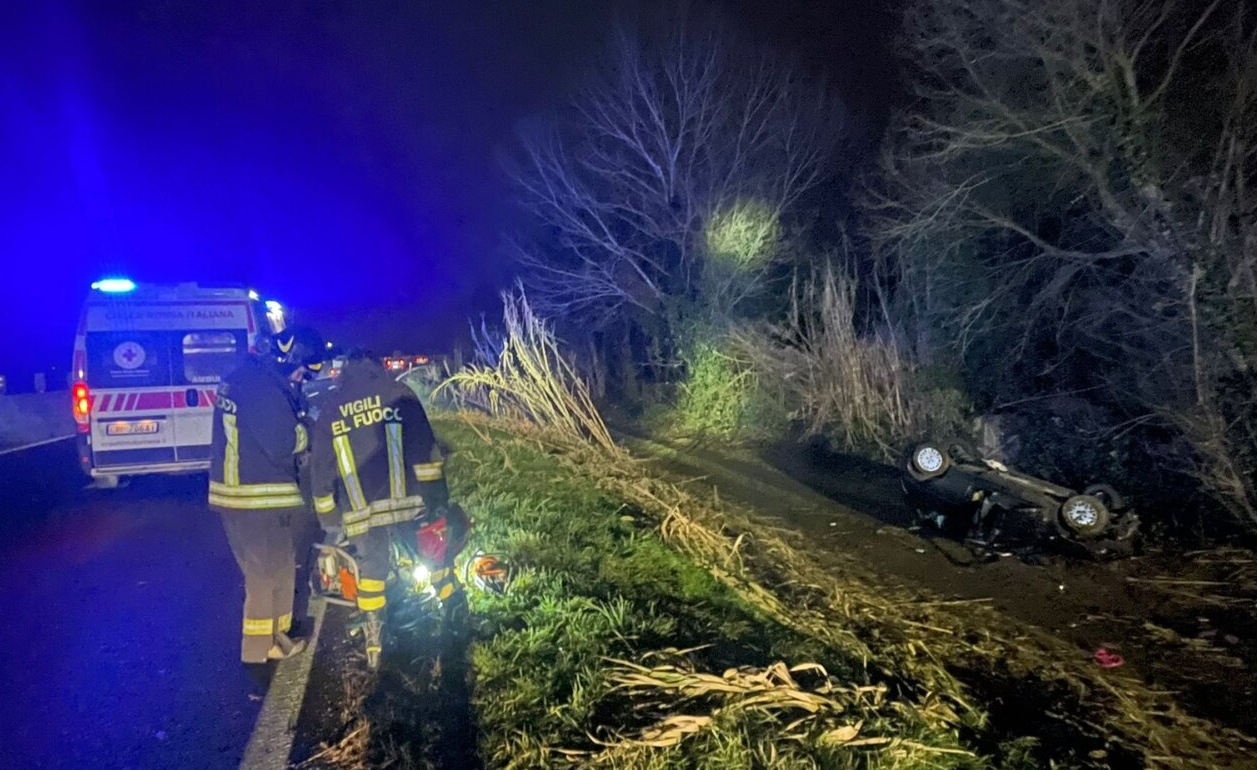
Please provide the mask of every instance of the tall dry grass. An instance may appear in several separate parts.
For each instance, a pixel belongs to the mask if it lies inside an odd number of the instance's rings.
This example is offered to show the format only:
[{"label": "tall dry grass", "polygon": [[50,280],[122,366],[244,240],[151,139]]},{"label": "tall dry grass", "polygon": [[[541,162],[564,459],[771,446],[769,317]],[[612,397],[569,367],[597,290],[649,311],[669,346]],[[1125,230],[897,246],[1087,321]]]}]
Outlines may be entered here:
[{"label": "tall dry grass", "polygon": [[551,327],[531,310],[523,288],[502,294],[504,330],[494,364],[476,364],[453,374],[434,389],[434,397],[447,397],[459,408],[472,408],[510,421],[534,424],[581,441],[589,441],[605,451],[620,452],[591,398],[590,390],[569,357],[563,354]]},{"label": "tall dry grass", "polygon": [[933,430],[949,431],[959,425],[962,417],[957,398],[948,398],[942,389],[921,387],[917,363],[892,339],[861,334],[856,323],[856,283],[830,268],[796,283],[787,323],[742,329],[734,333],[739,349],[750,359],[766,381],[780,382],[796,417],[804,422],[808,433],[836,437],[846,450],[869,451],[888,457],[898,455],[907,441]]}]

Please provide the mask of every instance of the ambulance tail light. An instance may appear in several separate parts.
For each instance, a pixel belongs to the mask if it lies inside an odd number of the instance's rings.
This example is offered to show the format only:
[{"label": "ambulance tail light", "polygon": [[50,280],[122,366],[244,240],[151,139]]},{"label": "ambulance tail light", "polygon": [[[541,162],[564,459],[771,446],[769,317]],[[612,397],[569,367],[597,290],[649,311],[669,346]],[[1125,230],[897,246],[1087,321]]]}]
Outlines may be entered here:
[{"label": "ambulance tail light", "polygon": [[78,433],[87,433],[91,430],[89,421],[92,401],[90,390],[87,384],[83,382],[78,382],[72,388],[73,413]]}]

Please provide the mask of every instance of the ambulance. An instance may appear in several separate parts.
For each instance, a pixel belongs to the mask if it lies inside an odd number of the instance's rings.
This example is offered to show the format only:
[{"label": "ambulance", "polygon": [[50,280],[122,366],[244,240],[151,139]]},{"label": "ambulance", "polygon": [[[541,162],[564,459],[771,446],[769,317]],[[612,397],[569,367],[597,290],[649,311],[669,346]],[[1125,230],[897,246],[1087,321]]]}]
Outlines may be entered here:
[{"label": "ambulance", "polygon": [[80,317],[73,353],[72,411],[77,430],[80,465],[102,487],[116,486],[123,476],[199,472],[209,468],[213,412],[218,382],[270,335],[284,329],[284,309],[277,301],[263,301],[255,291],[242,288],[211,288],[192,283],[173,285],[138,284],[126,278],[108,278],[93,283]]}]

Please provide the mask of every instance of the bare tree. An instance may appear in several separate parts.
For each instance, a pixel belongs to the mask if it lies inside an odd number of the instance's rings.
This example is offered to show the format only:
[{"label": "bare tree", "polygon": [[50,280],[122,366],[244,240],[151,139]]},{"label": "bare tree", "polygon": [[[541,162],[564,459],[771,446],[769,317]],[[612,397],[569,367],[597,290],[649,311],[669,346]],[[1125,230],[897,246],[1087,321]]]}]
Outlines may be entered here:
[{"label": "bare tree", "polygon": [[904,36],[917,70],[917,108],[897,124],[878,191],[870,203],[882,265],[895,280],[899,305],[912,320],[910,334],[925,348],[939,344],[921,331],[943,327],[964,350],[1005,342],[1004,358],[986,363],[1006,377],[1009,361],[1038,362],[1032,374],[1042,380],[1101,388],[1107,399],[1141,418],[1171,424],[1192,442],[1201,479],[1229,509],[1257,523],[1257,502],[1251,468],[1238,459],[1254,456],[1253,410],[1240,407],[1254,359],[1256,198],[1248,188],[1257,158],[1257,69],[1252,32],[1238,4],[1176,0],[920,0],[907,9]]},{"label": "bare tree", "polygon": [[518,246],[531,296],[540,314],[569,320],[590,329],[632,322],[658,337],[688,313],[729,310],[758,288],[766,267],[778,255],[784,219],[801,197],[828,172],[827,163],[837,143],[838,109],[825,90],[770,54],[742,46],[719,26],[680,16],[648,33],[618,30],[599,74],[573,98],[568,113],[524,140],[522,159],[513,170],[525,204],[542,227],[543,237]]}]

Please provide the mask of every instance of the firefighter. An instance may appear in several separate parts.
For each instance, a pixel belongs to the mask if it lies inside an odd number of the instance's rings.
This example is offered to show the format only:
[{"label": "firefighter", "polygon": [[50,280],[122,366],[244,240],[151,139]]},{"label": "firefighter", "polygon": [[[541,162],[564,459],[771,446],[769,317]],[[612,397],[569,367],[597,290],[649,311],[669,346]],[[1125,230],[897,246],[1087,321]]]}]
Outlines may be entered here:
[{"label": "firefighter", "polygon": [[273,350],[251,355],[220,383],[214,413],[209,492],[209,506],[221,515],[228,541],[246,582],[240,659],[251,665],[290,657],[303,651],[306,641],[290,639],[295,587],[294,523],[306,509],[299,485],[299,463],[309,444],[309,429],[301,422],[297,383],[313,368],[321,367],[323,343],[317,331],[299,326],[273,336]]},{"label": "firefighter", "polygon": [[[443,515],[449,502],[441,456],[422,404],[412,390],[390,377],[380,364],[361,352],[353,352],[342,367],[336,387],[319,398],[318,417],[311,440],[311,470],[315,510],[333,542],[342,534],[356,550],[358,564],[357,607],[363,614],[368,668],[377,668],[381,649],[380,636],[390,558],[389,525],[402,524],[413,526],[416,521]],[[462,598],[460,585],[450,562],[431,572],[432,584],[442,602]]]}]

